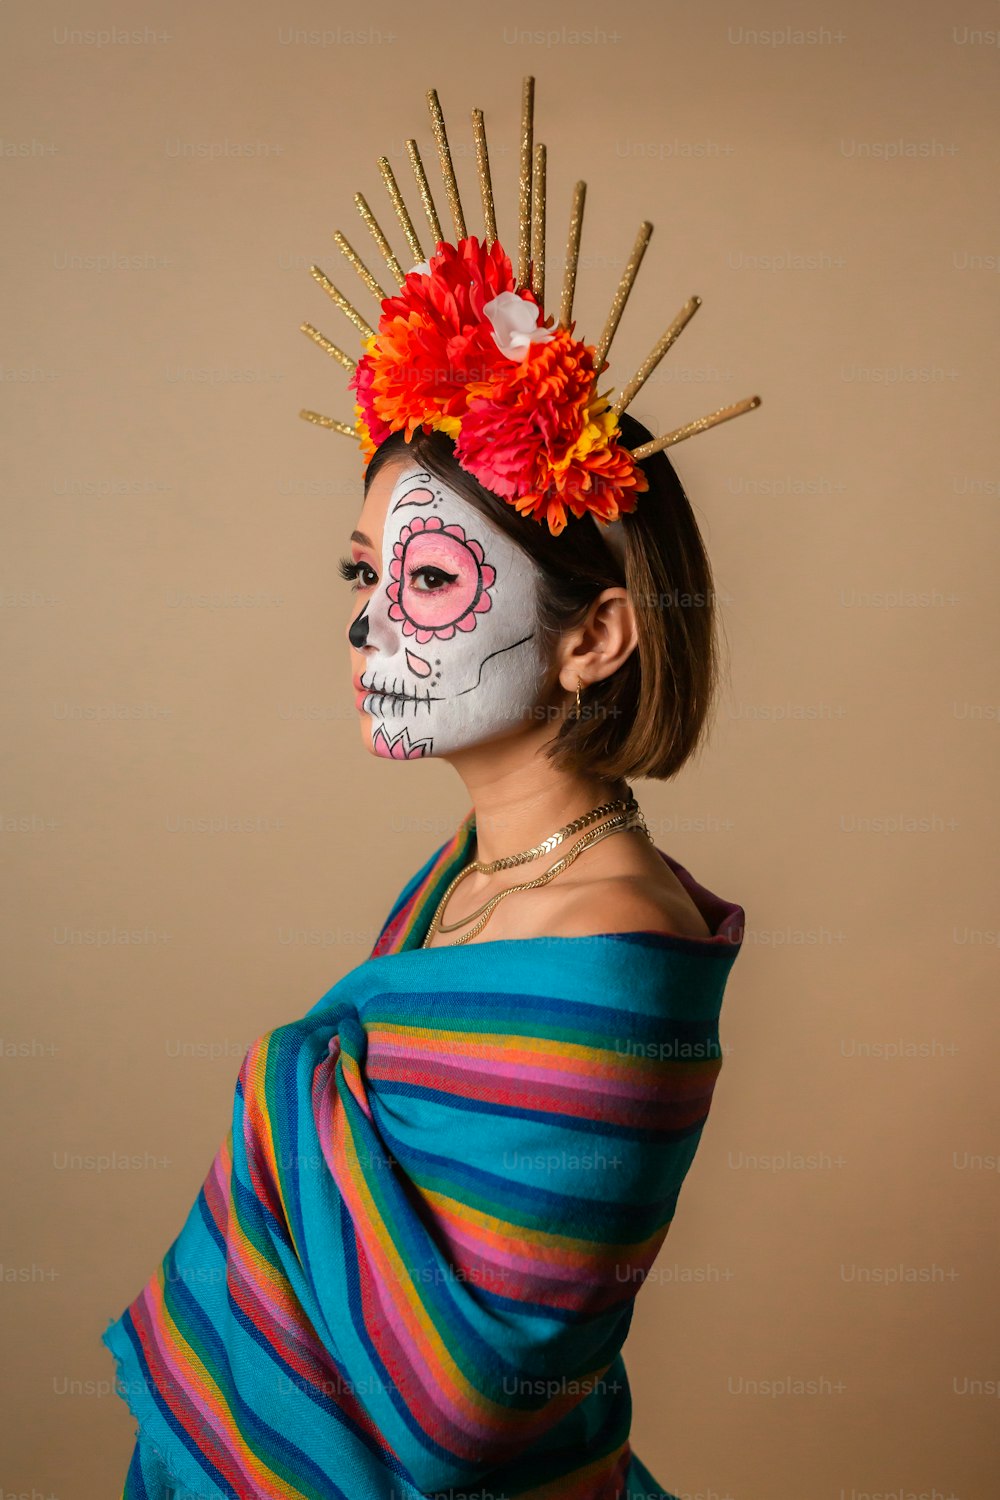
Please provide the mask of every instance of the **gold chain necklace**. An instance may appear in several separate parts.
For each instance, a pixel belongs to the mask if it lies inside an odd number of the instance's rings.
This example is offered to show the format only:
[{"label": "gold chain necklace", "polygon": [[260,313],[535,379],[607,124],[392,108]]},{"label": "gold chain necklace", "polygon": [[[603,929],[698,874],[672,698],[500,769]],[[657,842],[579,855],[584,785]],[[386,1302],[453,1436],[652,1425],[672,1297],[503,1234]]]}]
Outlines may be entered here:
[{"label": "gold chain necklace", "polygon": [[[537,888],[548,883],[572,864],[581,853],[611,834],[636,827],[653,840],[631,789],[627,798],[605,803],[569,823],[531,849],[489,862],[473,861],[454,877],[439,902],[422,945],[426,948],[438,931],[451,932],[474,921],[476,925],[455,941],[455,945],[466,943],[484,928],[496,906],[509,894]],[[474,912],[454,923],[443,924],[442,914],[453,892],[462,879],[475,871],[491,873],[527,862],[551,850],[581,828],[588,829],[566,853],[541,875],[531,880],[517,883],[495,894]],[[588,826],[606,816],[608,820],[596,828]]]},{"label": "gold chain necklace", "polygon": [[[477,869],[484,873],[492,873],[497,869],[523,863],[544,853],[549,852],[571,834],[607,815],[630,811],[638,805],[631,801],[621,800],[607,803],[578,818],[533,848],[518,855],[508,856],[488,863],[473,861],[454,878],[447,896],[459,882]],[[481,907],[454,923],[449,924],[439,921],[435,930],[450,932],[466,926],[484,912],[494,898],[490,897]],[[508,888],[513,891],[523,886]]]}]

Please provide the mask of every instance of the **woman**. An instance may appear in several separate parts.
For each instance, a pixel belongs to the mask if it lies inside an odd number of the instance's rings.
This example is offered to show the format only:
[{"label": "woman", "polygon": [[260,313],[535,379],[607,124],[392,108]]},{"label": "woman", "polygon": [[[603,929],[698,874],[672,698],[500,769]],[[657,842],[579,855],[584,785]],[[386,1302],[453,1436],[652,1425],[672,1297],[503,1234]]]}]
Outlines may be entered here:
[{"label": "woman", "polygon": [[[371,754],[400,761],[435,754],[454,766],[469,793],[470,813],[400,891],[370,955],[295,1022],[265,1034],[248,1049],[236,1085],[232,1125],[180,1234],[142,1292],[105,1334],[139,1430],[123,1496],[414,1498],[430,1494],[624,1500],[667,1496],[629,1447],[630,1396],[621,1353],[637,1293],[661,1246],[706,1119],[721,1059],[717,1022],[726,980],[743,939],[743,909],[711,893],[651,842],[628,779],[674,776],[699,745],[711,706],[716,666],[711,572],[688,501],[663,451],[632,458],[650,434],[592,391],[601,357],[543,322],[540,301],[498,245],[461,237],[405,275],[354,373],[358,431],[368,456],[365,502],[340,569],[353,586],[347,634],[362,738]],[[573,405],[569,366],[587,376]]]},{"label": "woman", "polygon": [[[450,441],[439,434],[406,443],[398,432],[384,443],[368,468],[366,502],[342,570],[365,601],[349,629],[363,737],[375,754],[434,754],[448,759],[461,774],[475,809],[478,861],[533,843],[584,809],[626,793],[624,774],[671,776],[690,753],[705,720],[714,664],[710,571],[689,505],[664,455],[649,462],[665,491],[658,504],[671,515],[670,528],[658,527],[649,502],[633,525],[636,579],[631,587],[595,527],[584,525],[557,539],[517,517],[455,462]],[[684,885],[639,830],[614,841],[553,884],[491,916],[488,938],[581,933],[636,925],[696,937],[709,936],[708,925]],[[509,876],[473,873],[448,915],[479,904],[509,884]],[[673,593],[693,602],[667,607]]]}]

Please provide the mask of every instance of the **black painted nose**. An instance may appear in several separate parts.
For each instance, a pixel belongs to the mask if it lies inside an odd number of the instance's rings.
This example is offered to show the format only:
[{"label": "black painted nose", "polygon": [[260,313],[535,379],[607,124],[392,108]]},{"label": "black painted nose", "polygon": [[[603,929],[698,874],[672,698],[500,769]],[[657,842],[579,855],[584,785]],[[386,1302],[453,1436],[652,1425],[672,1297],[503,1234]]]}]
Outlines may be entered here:
[{"label": "black painted nose", "polygon": [[349,628],[349,641],[352,646],[359,649],[366,645],[368,634],[368,620],[363,611],[351,624]]}]

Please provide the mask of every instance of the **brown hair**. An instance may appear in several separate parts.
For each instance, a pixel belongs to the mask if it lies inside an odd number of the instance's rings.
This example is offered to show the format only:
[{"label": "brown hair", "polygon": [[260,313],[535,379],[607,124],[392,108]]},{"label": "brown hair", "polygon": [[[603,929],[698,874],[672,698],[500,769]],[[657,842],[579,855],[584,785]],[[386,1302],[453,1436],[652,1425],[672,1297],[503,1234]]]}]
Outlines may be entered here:
[{"label": "brown hair", "polygon": [[[698,748],[707,728],[718,682],[715,597],[710,564],[690,503],[672,465],[662,450],[641,463],[650,488],[638,496],[636,510],[622,516],[625,544],[624,572],[590,517],[570,518],[562,534],[553,537],[546,524],[521,516],[512,506],[483,487],[454,457],[454,441],[438,431],[427,435],[418,428],[408,444],[400,431],[385,439],[371,459],[365,477],[365,492],[382,465],[393,459],[410,457],[452,488],[515,541],[537,564],[547,582],[540,599],[540,629],[553,640],[582,619],[596,595],[610,586],[626,586],[636,612],[638,645],[616,672],[586,688],[580,717],[567,716],[546,752],[559,767],[612,780],[637,777],[671,779]],[[623,444],[632,449],[652,435],[626,412],[619,418]]]}]

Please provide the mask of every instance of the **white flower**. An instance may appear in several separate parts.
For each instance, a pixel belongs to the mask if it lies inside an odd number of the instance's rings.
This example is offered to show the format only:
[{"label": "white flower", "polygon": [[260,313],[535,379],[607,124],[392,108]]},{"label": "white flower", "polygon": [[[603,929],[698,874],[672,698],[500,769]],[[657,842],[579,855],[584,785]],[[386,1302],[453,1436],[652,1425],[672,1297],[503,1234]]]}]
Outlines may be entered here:
[{"label": "white flower", "polygon": [[414,274],[431,275],[431,269],[428,261],[425,260],[412,266],[406,274]]},{"label": "white flower", "polygon": [[532,342],[548,342],[553,336],[553,330],[537,327],[540,311],[537,305],[506,290],[484,305],[484,314],[492,326],[494,339],[501,353],[514,362],[520,362]]}]

